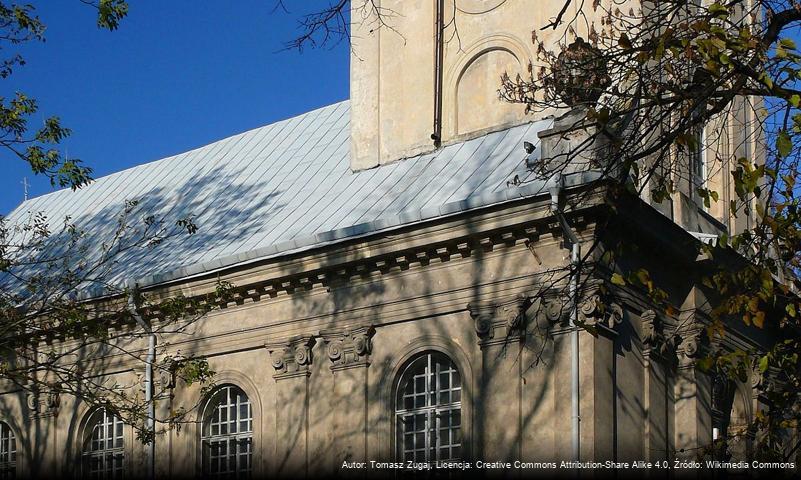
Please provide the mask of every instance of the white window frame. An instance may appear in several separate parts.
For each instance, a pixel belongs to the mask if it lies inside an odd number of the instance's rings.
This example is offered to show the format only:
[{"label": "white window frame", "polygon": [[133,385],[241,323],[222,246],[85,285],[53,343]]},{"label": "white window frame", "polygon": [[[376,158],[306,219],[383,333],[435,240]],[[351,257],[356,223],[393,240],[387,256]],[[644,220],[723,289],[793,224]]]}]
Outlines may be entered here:
[{"label": "white window frame", "polygon": [[106,408],[101,408],[91,415],[87,428],[82,451],[82,467],[84,477],[94,479],[123,478],[125,474],[125,443],[124,438],[125,428],[121,418]]},{"label": "white window frame", "polygon": [[205,477],[221,477],[248,478],[252,475],[253,465],[253,410],[251,402],[243,390],[233,385],[226,385],[216,390],[210,397],[204,409],[201,437],[201,452],[202,472]]},{"label": "white window frame", "polygon": [[[459,460],[463,457],[462,390],[461,374],[452,359],[439,352],[427,352],[412,360],[401,374],[396,393],[395,416],[397,446],[396,453],[398,461],[413,460],[417,462],[428,462],[448,460]],[[447,385],[443,386],[442,378],[447,378]],[[422,428],[414,424],[422,420]],[[411,431],[405,427],[411,423],[413,427]],[[406,389],[412,381],[411,389]]]},{"label": "white window frame", "polygon": [[9,425],[5,422],[0,421],[0,479],[11,479],[16,478],[17,460],[17,454],[16,435]]}]

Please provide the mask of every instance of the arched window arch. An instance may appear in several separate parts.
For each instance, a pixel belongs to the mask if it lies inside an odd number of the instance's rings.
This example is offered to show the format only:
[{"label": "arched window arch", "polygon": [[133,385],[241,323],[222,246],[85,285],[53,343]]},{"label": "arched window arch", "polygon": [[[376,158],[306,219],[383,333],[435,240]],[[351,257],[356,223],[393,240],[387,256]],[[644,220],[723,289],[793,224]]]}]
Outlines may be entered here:
[{"label": "arched window arch", "polygon": [[82,449],[82,464],[84,477],[95,479],[116,478],[122,478],[124,473],[124,424],[119,416],[107,408],[99,408],[91,415],[86,425]]},{"label": "arched window arch", "polygon": [[0,478],[5,479],[12,479],[16,477],[17,454],[16,437],[13,431],[7,423],[0,421]]},{"label": "arched window arch", "polygon": [[214,391],[203,408],[201,440],[203,475],[209,477],[249,477],[252,471],[253,416],[251,403],[248,397],[240,388],[233,385],[226,385]]},{"label": "arched window arch", "polygon": [[749,449],[749,420],[748,395],[744,394],[742,384],[721,373],[715,373],[712,378],[711,401],[711,411],[713,443],[716,447],[714,453],[717,459],[724,460],[745,461],[750,459]]},{"label": "arched window arch", "polygon": [[443,353],[430,351],[416,356],[402,372],[395,396],[395,403],[397,459],[402,460],[428,461],[443,460],[456,460],[462,458],[462,379],[459,371],[451,359]]}]

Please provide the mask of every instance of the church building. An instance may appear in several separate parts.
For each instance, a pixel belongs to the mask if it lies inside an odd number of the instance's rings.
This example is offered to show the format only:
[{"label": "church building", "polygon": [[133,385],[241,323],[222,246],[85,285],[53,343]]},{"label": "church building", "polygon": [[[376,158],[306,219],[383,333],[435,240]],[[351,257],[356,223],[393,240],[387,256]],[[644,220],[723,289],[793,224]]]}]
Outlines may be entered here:
[{"label": "church building", "polygon": [[[188,420],[171,429],[158,426],[151,449],[112,408],[90,406],[64,391],[34,396],[9,384],[0,386],[0,468],[4,477],[147,478],[151,468],[157,478],[216,477],[377,476],[401,474],[391,463],[471,462],[472,466],[522,462],[519,469],[494,469],[493,475],[533,477],[554,472],[522,465],[579,461],[651,462],[701,458],[713,439],[743,429],[761,408],[757,372],[746,382],[721,381],[700,370],[698,361],[710,347],[705,330],[714,296],[699,280],[708,260],[697,256],[699,243],[744,230],[752,218],[730,215],[729,168],[705,150],[756,148],[742,127],[752,122],[754,113],[745,107],[722,122],[726,135],[703,135],[698,174],[721,192],[721,200],[705,208],[688,182],[678,183],[678,191],[659,203],[642,194],[611,204],[616,182],[587,161],[545,175],[540,167],[577,137],[565,133],[566,110],[537,115],[498,98],[501,74],[524,72],[535,54],[530,32],[550,19],[561,2],[509,0],[381,0],[381,7],[397,11],[392,28],[380,28],[353,7],[350,99],[169,157],[102,177],[82,189],[58,191],[25,201],[6,218],[18,222],[39,211],[55,221],[68,216],[98,240],[114,235],[117,214],[135,199],[133,210],[160,218],[192,217],[198,232],[169,238],[149,248],[125,251],[106,272],[109,285],[131,286],[149,298],[202,297],[224,282],[232,286],[232,298],[187,327],[155,338],[155,355],[204,357],[214,372],[214,388],[171,382],[157,371],[145,378],[148,336],[126,337],[126,348],[77,352],[76,357],[101,382],[132,386],[137,395],[156,385],[171,392],[154,403],[156,418],[186,410]],[[620,244],[637,246],[615,261],[627,271],[645,267],[667,295],[669,314],[639,289],[613,281],[614,270],[593,265]],[[738,348],[756,342],[733,326],[725,341]],[[752,438],[740,434],[731,449],[748,459]],[[133,308],[145,322],[159,322],[158,313]],[[458,24],[458,42],[450,36],[442,16]],[[86,291],[87,301],[98,301],[94,291]],[[54,342],[69,349],[70,339]]]}]

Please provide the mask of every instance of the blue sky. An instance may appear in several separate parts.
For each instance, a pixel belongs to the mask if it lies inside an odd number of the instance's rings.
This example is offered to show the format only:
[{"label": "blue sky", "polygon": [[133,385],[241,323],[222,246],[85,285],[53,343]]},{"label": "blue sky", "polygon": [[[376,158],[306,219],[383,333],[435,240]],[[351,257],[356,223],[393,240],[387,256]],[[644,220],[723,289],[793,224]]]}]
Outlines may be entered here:
[{"label": "blue sky", "polygon": [[[115,33],[96,28],[94,11],[77,0],[35,1],[40,18],[47,24],[46,42],[29,44],[20,49],[29,63],[1,82],[0,95],[7,97],[20,90],[40,101],[40,122],[49,115],[58,115],[74,133],[63,145],[71,157],[78,157],[94,169],[96,177],[185,151],[234,134],[348,98],[349,48],[346,41],[333,48],[282,52],[283,43],[297,34],[297,17],[329,3],[324,0],[284,0],[290,12],[274,10],[275,0],[130,0],[130,13]],[[26,164],[1,151],[3,164],[0,182],[0,213],[7,214],[23,200],[22,178],[28,176],[31,197],[52,191],[47,179],[33,177]]]}]

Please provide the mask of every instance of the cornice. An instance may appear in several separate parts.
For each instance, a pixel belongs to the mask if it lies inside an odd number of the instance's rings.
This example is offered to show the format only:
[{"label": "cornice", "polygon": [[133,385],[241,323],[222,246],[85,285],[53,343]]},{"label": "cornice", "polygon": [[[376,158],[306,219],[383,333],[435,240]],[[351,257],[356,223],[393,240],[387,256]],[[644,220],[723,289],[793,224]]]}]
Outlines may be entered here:
[{"label": "cornice", "polygon": [[[489,254],[497,248],[512,247],[521,244],[535,247],[542,237],[558,237],[561,233],[559,227],[550,215],[546,203],[541,201],[533,204],[529,201],[519,205],[498,209],[490,214],[486,212],[436,225],[387,234],[371,240],[333,248],[325,251],[286,260],[246,271],[197,282],[184,288],[170,288],[158,293],[149,292],[154,301],[180,293],[188,297],[199,297],[211,291],[219,279],[234,284],[232,298],[223,304],[207,305],[201,302],[201,308],[222,308],[294,294],[356,281],[362,279],[451,261],[456,259]],[[593,221],[603,195],[595,191],[586,206],[569,214],[572,223],[579,229],[586,229]],[[163,315],[156,309],[146,309],[142,312],[148,319],[158,319]]]}]

